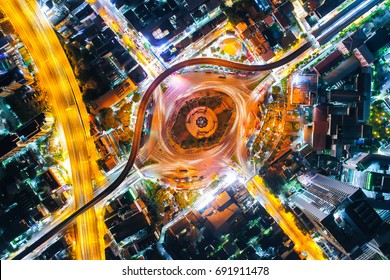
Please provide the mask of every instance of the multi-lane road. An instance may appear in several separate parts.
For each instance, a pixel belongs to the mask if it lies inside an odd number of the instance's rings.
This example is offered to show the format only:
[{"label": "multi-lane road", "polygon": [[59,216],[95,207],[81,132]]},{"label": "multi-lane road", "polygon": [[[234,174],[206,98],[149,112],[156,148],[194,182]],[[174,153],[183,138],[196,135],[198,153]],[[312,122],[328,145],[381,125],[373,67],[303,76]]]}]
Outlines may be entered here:
[{"label": "multi-lane road", "polygon": [[[133,166],[139,150],[145,112],[149,101],[155,89],[171,74],[183,68],[196,65],[203,64],[215,65],[250,72],[271,70],[282,66],[294,60],[311,48],[311,43],[306,43],[294,52],[287,56],[277,61],[264,65],[247,65],[229,61],[213,58],[196,58],[178,63],[167,69],[154,80],[146,91],[138,109],[137,120],[131,153],[127,162],[123,170],[113,183],[91,200],[84,199],[85,204],[79,207],[75,212],[54,228],[43,236],[17,256],[15,258],[23,258],[33,250],[39,247],[41,244],[67,226],[76,218],[90,210],[99,202],[120,186]],[[24,2],[20,0],[5,4],[7,5],[9,13],[13,10],[14,2],[20,4],[16,6],[16,16],[11,17],[11,21],[19,24],[17,30],[21,29],[21,38],[27,39],[24,41],[29,41],[27,32],[22,29],[25,28],[31,32],[35,32],[34,27],[40,21],[46,22],[46,19],[30,19],[30,22],[26,22],[26,18],[20,19],[17,14],[23,14],[23,9],[19,6]],[[352,11],[355,16],[349,16],[347,21],[343,20],[343,24],[335,24],[334,29],[326,28],[326,37],[338,32],[342,27],[347,25],[360,15],[365,11],[361,8],[358,12]],[[73,164],[81,164],[80,168],[78,173],[84,173],[77,176],[72,175],[76,182],[85,176],[84,172],[89,172],[89,166],[86,161],[80,161],[77,163],[72,160]],[[44,51],[49,53],[42,62],[53,63],[49,60],[56,60],[52,51]],[[367,5],[373,7],[378,0],[373,1],[367,1]],[[51,69],[56,69],[56,66],[46,71],[44,76],[51,76]],[[72,103],[67,106],[72,110],[78,108]],[[27,46],[34,50],[35,42],[34,44],[27,42]],[[56,88],[60,85],[66,87],[65,82],[52,85]],[[39,53],[34,57],[40,58],[43,55]],[[78,155],[73,155],[74,159],[79,159]],[[45,32],[51,33],[55,36],[53,30]],[[69,143],[73,143],[74,139],[69,139]],[[43,16],[38,10],[36,14]],[[72,131],[70,127],[66,134]],[[65,125],[70,121],[64,120]],[[39,37],[34,37],[39,40],[43,40]],[[50,43],[46,45],[53,47]],[[63,52],[59,48],[57,51]],[[46,67],[39,66],[43,69]],[[29,16],[34,18],[34,15]]]},{"label": "multi-lane road", "polygon": [[321,260],[325,259],[321,248],[307,235],[302,233],[302,232],[297,226],[293,215],[285,210],[285,208],[279,199],[269,192],[268,188],[267,188],[263,179],[256,175],[247,184],[249,192],[261,203],[282,229],[285,233],[294,242],[296,251],[306,254],[308,259],[317,260]]},{"label": "multi-lane road", "polygon": [[[258,109],[256,100],[259,94],[250,90],[248,86],[267,76],[269,72],[261,72],[256,75],[249,75],[244,78],[234,73],[223,76],[219,73],[208,73],[204,71],[191,72],[174,75],[169,81],[167,91],[163,93],[157,88],[154,96],[155,104],[153,111],[153,117],[148,140],[139,152],[137,160],[145,160],[151,158],[157,162],[145,175],[162,179],[166,184],[175,185],[174,178],[184,176],[177,170],[196,170],[196,176],[205,178],[198,182],[192,182],[191,187],[192,189],[204,186],[208,180],[214,178],[216,174],[228,167],[232,156],[236,154],[242,168],[247,172],[251,171],[246,160],[245,141],[246,137],[249,133],[248,128],[255,126],[256,113]],[[175,148],[169,139],[169,126],[168,121],[175,117],[175,113],[185,102],[194,97],[195,92],[204,92],[214,90],[227,94],[235,102],[235,120],[217,146],[209,149],[200,149],[194,154]],[[191,176],[195,174],[190,171],[185,176]],[[186,184],[181,184],[184,189]]]},{"label": "multi-lane road", "polygon": [[141,138],[145,114],[150,98],[157,87],[169,76],[173,73],[183,68],[191,66],[204,64],[215,65],[250,72],[261,71],[265,71],[277,68],[293,60],[311,47],[311,46],[308,42],[295,52],[285,57],[278,61],[264,65],[249,65],[213,58],[196,58],[178,63],[167,69],[156,78],[145,92],[137,112],[137,122],[134,131],[133,143],[129,158],[123,170],[110,186],[103,190],[103,191],[80,207],[71,215],[65,219],[65,220],[28,247],[22,252],[15,257],[15,259],[21,259],[37,248],[47,240],[63,229],[68,225],[76,218],[83,214],[93,207],[121,185],[132,168],[138,154]]},{"label": "multi-lane road", "polygon": [[[93,198],[92,177],[90,165],[90,153],[87,146],[90,142],[89,129],[89,118],[81,98],[81,93],[71,66],[53,29],[47,18],[41,11],[36,1],[14,0],[16,1],[2,1],[0,5],[5,12],[32,56],[37,67],[39,80],[42,87],[47,90],[51,104],[59,126],[64,132],[70,160],[74,194],[75,208],[78,209]],[[79,216],[77,220],[78,227],[77,236],[77,253],[79,258],[90,259],[99,259],[103,257],[99,243],[94,209],[92,208],[83,215]]]},{"label": "multi-lane road", "polygon": [[348,26],[352,22],[356,20],[370,10],[375,6],[383,2],[383,0],[367,0],[363,1],[355,1],[352,3],[342,11],[322,25],[316,30],[311,33],[314,35],[320,44],[323,45],[327,43],[339,32]]}]

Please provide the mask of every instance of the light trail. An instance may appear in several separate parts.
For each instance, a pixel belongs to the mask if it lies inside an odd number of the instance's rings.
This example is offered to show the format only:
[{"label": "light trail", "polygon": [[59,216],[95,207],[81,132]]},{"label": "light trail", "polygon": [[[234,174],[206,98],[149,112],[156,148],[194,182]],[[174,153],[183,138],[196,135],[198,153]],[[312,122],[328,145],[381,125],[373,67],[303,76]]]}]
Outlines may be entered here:
[{"label": "light trail", "polygon": [[296,251],[306,253],[309,259],[318,260],[324,260],[325,258],[321,248],[307,235],[301,232],[301,230],[297,227],[294,216],[290,213],[286,211],[282,203],[279,199],[269,192],[262,178],[256,175],[247,183],[248,191],[261,203],[282,229],[287,236],[294,242]]},{"label": "light trail", "polygon": [[[2,1],[1,7],[5,12],[29,51],[37,67],[41,84],[48,92],[55,116],[63,129],[66,140],[72,171],[72,178],[76,210],[93,198],[93,190],[91,181],[90,154],[93,150],[91,146],[91,138],[89,134],[89,118],[81,98],[81,93],[70,64],[55,33],[46,17],[42,12],[35,1],[14,0],[16,1]],[[94,210],[93,208],[77,218],[77,224],[78,238],[77,243],[80,249],[75,251],[82,252],[79,258],[90,259],[102,259],[103,255],[98,245],[99,241]]]},{"label": "light trail", "polygon": [[190,59],[186,61],[180,62],[167,69],[159,75],[156,78],[150,85],[144,94],[137,113],[137,122],[134,131],[133,143],[129,158],[123,170],[111,185],[106,188],[94,198],[78,209],[71,215],[49,232],[39,239],[20,254],[15,257],[19,259],[25,257],[28,253],[37,248],[48,239],[71,223],[73,220],[92,208],[120,186],[125,179],[132,168],[138,153],[139,149],[145,114],[149,101],[154,91],[168,76],[177,71],[186,67],[205,64],[211,65],[215,65],[238,70],[249,71],[265,71],[277,68],[289,63],[297,58],[311,48],[311,43],[306,43],[294,52],[284,57],[277,61],[263,65],[249,65],[213,58],[198,58]]}]

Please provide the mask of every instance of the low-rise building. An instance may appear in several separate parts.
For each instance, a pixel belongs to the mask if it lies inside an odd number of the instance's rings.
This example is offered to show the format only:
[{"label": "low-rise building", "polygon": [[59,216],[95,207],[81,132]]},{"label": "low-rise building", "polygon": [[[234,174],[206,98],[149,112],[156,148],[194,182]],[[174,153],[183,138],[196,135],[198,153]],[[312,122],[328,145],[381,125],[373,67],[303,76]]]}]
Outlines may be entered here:
[{"label": "low-rise building", "polygon": [[322,75],[326,73],[341,62],[344,58],[343,53],[337,49],[334,51],[324,59],[316,65],[313,69],[317,74],[321,76]]},{"label": "low-rise building", "polygon": [[263,35],[258,26],[254,24],[246,28],[245,28],[246,24],[244,25],[240,23],[239,25],[241,29],[246,29],[241,33],[242,37],[249,42],[256,51],[262,58],[265,61],[272,59],[275,55],[269,43]]},{"label": "low-rise building", "polygon": [[289,80],[290,104],[294,106],[305,105],[310,105],[314,104],[314,100],[318,90],[318,74],[308,74],[294,73],[290,75]]},{"label": "low-rise building", "polygon": [[63,178],[58,173],[58,171],[52,168],[50,168],[47,170],[39,176],[46,184],[52,191],[54,191],[60,187],[65,185],[65,182]]},{"label": "low-rise building", "polygon": [[0,140],[0,161],[3,161],[25,148],[28,144],[45,135],[50,131],[55,120],[48,114],[41,113],[31,120],[13,132],[7,135]]},{"label": "low-rise building", "polygon": [[367,37],[363,31],[364,30],[359,29],[351,35],[344,39],[338,46],[339,50],[345,55],[352,53],[356,48],[358,48],[363,45]]},{"label": "low-rise building", "polygon": [[365,44],[357,48],[353,51],[354,56],[358,59],[362,67],[366,67],[373,63],[375,60],[376,59],[372,52],[368,49],[368,48]]}]

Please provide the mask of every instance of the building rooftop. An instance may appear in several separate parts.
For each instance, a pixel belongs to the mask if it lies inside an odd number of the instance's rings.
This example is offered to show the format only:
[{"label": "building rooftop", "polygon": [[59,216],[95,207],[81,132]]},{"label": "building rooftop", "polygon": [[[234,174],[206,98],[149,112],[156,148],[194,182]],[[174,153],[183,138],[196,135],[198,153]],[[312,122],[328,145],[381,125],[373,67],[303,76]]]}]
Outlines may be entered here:
[{"label": "building rooftop", "polygon": [[328,111],[326,106],[315,106],[313,112],[313,124],[312,137],[313,149],[316,150],[322,150],[326,148],[326,138],[329,127],[328,118]]},{"label": "building rooftop", "polygon": [[62,184],[55,174],[54,173],[50,167],[48,170],[47,170],[43,173],[40,176],[41,179],[44,180],[51,190],[55,190],[58,188],[62,186]]},{"label": "building rooftop", "polygon": [[319,222],[321,222],[334,212],[336,208],[354,195],[360,191],[360,189],[351,185],[325,176],[320,174],[316,174],[309,172],[297,177],[298,181],[303,185],[303,189],[292,197],[292,201],[307,214]]},{"label": "building rooftop", "polygon": [[329,55],[322,61],[315,66],[314,69],[319,75],[323,75],[324,74],[330,70],[345,58],[343,57],[342,53],[337,49],[334,51]]},{"label": "building rooftop", "polygon": [[4,87],[8,86],[12,83],[14,82],[19,83],[23,83],[24,79],[24,76],[22,72],[18,67],[14,67],[4,74],[1,74],[0,77],[0,87]]},{"label": "building rooftop", "polygon": [[318,89],[318,74],[304,74],[296,73],[291,75],[290,80],[290,85],[291,105],[310,105],[311,101],[311,94],[316,94]]},{"label": "building rooftop", "polygon": [[389,165],[390,163],[390,156],[383,155],[379,154],[365,153],[360,153],[345,161],[343,165],[345,168],[358,170],[362,171],[366,169],[371,165],[375,163],[377,163],[380,165]]},{"label": "building rooftop", "polygon": [[317,173],[315,174],[309,173],[304,174],[298,177],[299,182],[305,187],[316,186],[322,188],[325,193],[329,192],[333,192],[334,194],[332,197],[340,203],[345,199],[351,196],[357,192],[359,188],[354,186],[334,179]]},{"label": "building rooftop", "polygon": [[390,42],[390,31],[384,27],[381,27],[381,28],[377,30],[375,34],[368,39],[365,43],[370,51],[373,53],[377,52],[380,49]]},{"label": "building rooftop", "polygon": [[0,158],[12,151],[13,149],[17,147],[17,143],[21,140],[20,139],[18,135],[14,133],[11,133],[4,136],[4,137],[0,139]]},{"label": "building rooftop", "polygon": [[337,102],[344,103],[348,104],[356,102],[361,100],[361,96],[357,91],[353,90],[331,90],[329,93],[329,102]]},{"label": "building rooftop", "polygon": [[328,86],[328,87],[332,86],[338,82],[338,81],[342,80],[359,69],[360,65],[360,63],[358,59],[353,56],[351,56],[329,73],[323,78],[324,84]]},{"label": "building rooftop", "polygon": [[[162,1],[152,0],[147,2],[141,1],[133,1],[129,7],[131,8],[124,13],[125,18],[140,32],[144,35],[153,46],[160,46],[181,33],[188,27],[198,20],[198,16],[202,17],[203,10],[199,9],[200,6],[204,4],[206,7],[206,12],[210,12],[218,8],[221,3],[221,0],[197,0],[177,2],[173,0]],[[172,24],[174,21],[174,27]]]},{"label": "building rooftop", "polygon": [[222,208],[223,207],[230,201],[231,201],[231,196],[230,198],[229,194],[225,191],[223,192],[217,196],[214,202],[214,203],[218,208]]},{"label": "building rooftop", "polygon": [[299,207],[304,209],[313,216],[316,220],[321,221],[325,219],[331,212],[335,208],[330,206],[327,212],[324,211],[319,209],[315,204],[317,204],[313,201],[308,199],[303,195],[299,194],[296,194],[291,198],[295,205],[299,206]]},{"label": "building rooftop", "polygon": [[342,41],[342,44],[346,50],[347,51],[350,53],[351,52],[355,49],[363,45],[367,37],[364,32],[360,29],[359,29],[351,35]]},{"label": "building rooftop", "polygon": [[315,12],[319,18],[321,18],[325,16],[338,7],[341,3],[345,1],[346,0],[327,0],[323,2],[323,4],[316,9]]},{"label": "building rooftop", "polygon": [[285,14],[282,10],[279,10],[273,13],[273,14],[276,20],[281,27],[282,29],[286,29],[291,25],[291,21],[290,20]]},{"label": "building rooftop", "polygon": [[390,175],[377,172],[368,172],[367,181],[365,188],[372,191],[390,193]]},{"label": "building rooftop", "polygon": [[212,230],[218,231],[223,230],[224,227],[228,227],[230,226],[229,222],[230,222],[232,218],[240,212],[240,209],[236,204],[232,203],[222,211],[214,211],[213,214],[206,217],[207,221],[211,224]]},{"label": "building rooftop", "polygon": [[[359,47],[355,49],[354,53],[355,55],[360,54],[361,56],[364,60],[364,62],[361,62],[363,67],[374,62],[376,58],[375,57],[373,54],[365,44],[364,44]],[[358,56],[357,56],[358,58],[360,57]]]},{"label": "building rooftop", "polygon": [[291,31],[292,30],[288,30],[285,34],[284,36],[279,39],[281,47],[284,48],[286,48],[292,44],[296,41],[296,37],[294,35]]}]

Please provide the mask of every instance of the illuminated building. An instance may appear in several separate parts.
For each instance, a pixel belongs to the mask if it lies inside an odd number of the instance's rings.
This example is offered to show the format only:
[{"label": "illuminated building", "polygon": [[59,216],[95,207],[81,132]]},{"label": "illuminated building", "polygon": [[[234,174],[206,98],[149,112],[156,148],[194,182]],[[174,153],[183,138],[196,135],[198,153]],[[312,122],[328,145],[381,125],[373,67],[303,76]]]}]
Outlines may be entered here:
[{"label": "illuminated building", "polygon": [[49,132],[54,121],[52,117],[46,117],[44,113],[41,113],[31,120],[16,130],[12,133],[8,134],[7,136],[0,140],[0,161],[4,161],[11,156],[20,151],[30,143],[34,141]]},{"label": "illuminated building", "polygon": [[319,230],[318,232],[331,239],[334,246],[344,253],[348,255],[367,242],[375,236],[378,230],[382,225],[383,221],[365,199],[367,198],[362,191],[357,187],[319,174],[309,172],[297,177],[303,188],[303,189],[291,197],[291,201],[300,209]]},{"label": "illuminated building", "polygon": [[309,105],[313,104],[318,90],[318,74],[307,74],[293,73],[289,79],[290,103],[290,104],[295,106],[302,105]]}]

